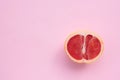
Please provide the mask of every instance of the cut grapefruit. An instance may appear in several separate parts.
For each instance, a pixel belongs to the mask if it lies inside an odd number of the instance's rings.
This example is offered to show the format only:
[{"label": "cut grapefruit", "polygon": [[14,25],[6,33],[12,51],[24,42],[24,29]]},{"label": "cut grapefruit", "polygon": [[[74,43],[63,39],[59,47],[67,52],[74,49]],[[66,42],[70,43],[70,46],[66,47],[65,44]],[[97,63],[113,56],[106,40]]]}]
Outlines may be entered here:
[{"label": "cut grapefruit", "polygon": [[74,33],[68,36],[68,38],[66,39],[64,47],[66,52],[70,59],[74,61],[74,62],[81,63],[89,63],[97,60],[101,55],[103,51],[103,42],[101,38],[99,36],[92,32],[77,32],[75,33]]}]

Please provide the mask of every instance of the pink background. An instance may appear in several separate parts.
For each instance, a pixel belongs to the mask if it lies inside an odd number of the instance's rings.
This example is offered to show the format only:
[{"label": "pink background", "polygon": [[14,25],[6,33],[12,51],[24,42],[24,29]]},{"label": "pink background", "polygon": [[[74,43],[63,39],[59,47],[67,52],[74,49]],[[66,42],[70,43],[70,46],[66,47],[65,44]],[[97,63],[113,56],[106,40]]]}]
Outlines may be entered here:
[{"label": "pink background", "polygon": [[[120,0],[0,0],[0,80],[120,80],[120,24]],[[91,64],[77,64],[71,61],[66,55],[64,51],[64,41],[68,35],[72,32],[79,30],[90,30],[95,32],[103,38],[105,47],[104,52],[101,58],[95,62]]]}]

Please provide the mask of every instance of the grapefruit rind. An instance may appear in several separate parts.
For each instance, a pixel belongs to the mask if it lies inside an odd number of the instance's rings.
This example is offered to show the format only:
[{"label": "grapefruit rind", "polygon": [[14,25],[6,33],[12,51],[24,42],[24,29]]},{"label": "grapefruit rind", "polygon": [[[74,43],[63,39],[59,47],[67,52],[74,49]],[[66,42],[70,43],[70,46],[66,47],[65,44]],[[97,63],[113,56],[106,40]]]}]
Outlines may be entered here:
[{"label": "grapefruit rind", "polygon": [[[75,32],[69,35],[65,41],[64,48],[66,53],[71,60],[77,63],[91,63],[97,60],[103,53],[103,49],[104,49],[103,45],[104,45],[102,38],[100,36],[93,32],[87,31],[77,31],[79,32]],[[83,58],[84,59],[78,60],[72,57],[69,53],[67,49],[67,44],[71,37],[76,36],[74,35],[78,35],[76,34],[86,36],[88,34],[90,34],[98,38],[101,44],[101,49],[98,55],[94,58],[90,60],[87,60]]]}]

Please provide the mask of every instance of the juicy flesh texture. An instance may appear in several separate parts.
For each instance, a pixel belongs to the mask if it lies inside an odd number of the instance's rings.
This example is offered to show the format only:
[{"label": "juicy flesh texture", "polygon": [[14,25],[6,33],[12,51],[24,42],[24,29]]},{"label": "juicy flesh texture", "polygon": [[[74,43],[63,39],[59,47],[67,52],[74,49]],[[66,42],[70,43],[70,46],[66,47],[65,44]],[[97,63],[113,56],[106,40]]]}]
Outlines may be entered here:
[{"label": "juicy flesh texture", "polygon": [[76,35],[72,37],[69,41],[67,45],[67,47],[68,51],[73,58],[78,59],[82,59],[82,46],[84,42],[84,36],[80,35],[82,36],[78,35]]},{"label": "juicy flesh texture", "polygon": [[[78,35],[73,35],[75,36],[71,37],[67,44],[67,49],[70,55],[71,56],[75,59],[80,60],[84,58],[84,59],[89,60],[95,58],[97,55],[98,57],[98,53],[99,54],[101,49],[101,45],[99,39],[96,37],[89,34],[88,35],[84,37],[83,35],[77,34]],[[85,51],[83,51],[84,48]]]}]

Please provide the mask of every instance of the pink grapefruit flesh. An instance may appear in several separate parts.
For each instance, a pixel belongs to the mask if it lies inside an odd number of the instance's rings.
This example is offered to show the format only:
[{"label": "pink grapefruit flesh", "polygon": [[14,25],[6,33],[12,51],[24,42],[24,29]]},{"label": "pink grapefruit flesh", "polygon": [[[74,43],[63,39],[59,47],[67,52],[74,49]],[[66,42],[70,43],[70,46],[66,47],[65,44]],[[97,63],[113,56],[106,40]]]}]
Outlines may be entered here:
[{"label": "pink grapefruit flesh", "polygon": [[82,59],[82,47],[84,46],[82,46],[84,42],[84,36],[80,35],[76,35],[72,37],[69,41],[67,45],[67,49],[70,55],[74,58],[78,60]]}]

